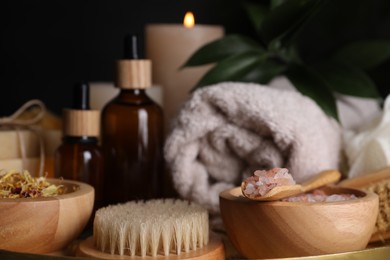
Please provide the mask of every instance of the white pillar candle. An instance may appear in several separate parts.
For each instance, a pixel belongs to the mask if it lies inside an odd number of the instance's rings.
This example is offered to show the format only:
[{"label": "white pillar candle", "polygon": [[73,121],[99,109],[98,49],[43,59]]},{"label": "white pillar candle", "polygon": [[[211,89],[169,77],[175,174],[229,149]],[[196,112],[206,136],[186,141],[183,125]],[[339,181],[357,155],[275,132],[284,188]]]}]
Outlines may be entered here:
[{"label": "white pillar candle", "polygon": [[145,34],[146,48],[146,54],[147,58],[152,60],[152,72],[154,84],[161,85],[163,89],[163,97],[165,124],[165,130],[169,131],[173,118],[176,117],[182,105],[189,96],[191,90],[206,72],[210,69],[210,65],[179,69],[188,59],[192,54],[202,46],[223,36],[224,30],[222,26],[212,25],[195,25],[190,29],[181,24],[150,24],[146,26]]}]

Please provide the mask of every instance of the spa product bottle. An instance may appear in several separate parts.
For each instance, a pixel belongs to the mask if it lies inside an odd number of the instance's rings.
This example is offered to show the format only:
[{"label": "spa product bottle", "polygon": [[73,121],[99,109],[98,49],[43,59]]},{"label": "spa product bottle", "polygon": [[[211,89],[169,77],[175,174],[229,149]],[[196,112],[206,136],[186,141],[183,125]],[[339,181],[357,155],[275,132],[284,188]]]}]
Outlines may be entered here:
[{"label": "spa product bottle", "polygon": [[125,58],[116,62],[116,75],[115,86],[120,88],[120,93],[103,108],[102,115],[102,146],[105,160],[104,189],[108,199],[105,204],[111,204],[133,200],[141,200],[162,197],[164,176],[162,148],[163,144],[163,118],[162,109],[146,94],[146,88],[151,87],[151,60],[139,59],[138,44],[138,38],[133,35],[125,38]]},{"label": "spa product bottle", "polygon": [[98,140],[100,125],[100,111],[96,110],[90,110],[89,105],[89,85],[85,82],[75,84],[74,93],[74,101],[72,109],[64,109],[63,113],[64,119],[63,142],[61,146],[57,149],[55,156],[55,177],[85,182],[91,185],[95,188],[95,201],[94,210],[102,206],[103,160],[103,156],[101,148],[98,144]]}]

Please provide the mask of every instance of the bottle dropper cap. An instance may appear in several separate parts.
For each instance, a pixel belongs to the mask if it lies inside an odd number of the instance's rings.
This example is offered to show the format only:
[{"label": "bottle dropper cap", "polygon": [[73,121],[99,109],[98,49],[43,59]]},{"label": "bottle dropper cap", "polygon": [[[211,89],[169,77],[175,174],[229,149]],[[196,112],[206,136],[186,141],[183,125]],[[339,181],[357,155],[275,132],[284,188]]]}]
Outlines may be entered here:
[{"label": "bottle dropper cap", "polygon": [[89,86],[88,82],[84,81],[80,81],[82,82],[77,83],[74,85],[73,94],[73,108],[75,109],[86,110],[90,109],[89,102]]},{"label": "bottle dropper cap", "polygon": [[124,59],[140,59],[140,40],[138,36],[134,34],[127,34],[124,39],[123,49]]},{"label": "bottle dropper cap", "polygon": [[89,86],[88,82],[83,81],[75,84],[73,94],[73,109],[64,109],[64,136],[72,136],[79,137],[83,136],[88,137],[95,137],[99,136],[100,132],[100,110],[90,110],[89,101]]},{"label": "bottle dropper cap", "polygon": [[124,59],[118,60],[116,63],[116,76],[115,85],[120,88],[137,89],[143,89],[147,88],[151,86],[151,61],[146,59],[140,59],[139,42],[139,37],[136,35],[127,35],[124,40]]}]

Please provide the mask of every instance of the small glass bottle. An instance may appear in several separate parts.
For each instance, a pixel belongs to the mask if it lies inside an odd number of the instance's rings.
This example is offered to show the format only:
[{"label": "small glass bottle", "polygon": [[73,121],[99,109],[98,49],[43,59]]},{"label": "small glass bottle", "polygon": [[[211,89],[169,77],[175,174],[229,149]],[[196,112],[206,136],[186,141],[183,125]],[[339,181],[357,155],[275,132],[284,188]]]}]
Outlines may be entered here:
[{"label": "small glass bottle", "polygon": [[[75,85],[74,92],[74,103],[72,109],[63,109],[64,120],[63,141],[61,145],[57,150],[55,154],[55,177],[79,181],[87,183],[94,187],[95,191],[95,195],[94,212],[102,206],[103,162],[103,156],[101,148],[98,143],[98,139],[100,131],[100,111],[96,110],[90,110],[89,103],[89,86],[87,82],[83,82]],[[90,218],[89,227],[93,220],[94,214]]]},{"label": "small glass bottle", "polygon": [[116,62],[116,80],[115,85],[120,88],[120,93],[103,108],[102,115],[102,147],[105,160],[104,189],[107,199],[106,204],[112,204],[134,200],[141,200],[161,197],[164,179],[163,156],[162,152],[163,142],[163,117],[162,110],[147,94],[145,89],[151,86],[151,60],[139,59],[137,36],[130,36],[125,41],[125,58]]}]

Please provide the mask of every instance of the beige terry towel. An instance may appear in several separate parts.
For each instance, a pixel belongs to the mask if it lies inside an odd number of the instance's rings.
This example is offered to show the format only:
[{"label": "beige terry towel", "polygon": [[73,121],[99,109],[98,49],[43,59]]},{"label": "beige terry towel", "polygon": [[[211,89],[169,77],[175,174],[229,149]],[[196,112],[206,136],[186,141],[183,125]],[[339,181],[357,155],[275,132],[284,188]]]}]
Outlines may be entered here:
[{"label": "beige terry towel", "polygon": [[255,84],[226,82],[211,86],[195,91],[180,112],[172,131],[167,139],[165,147],[165,156],[172,173],[173,181],[176,189],[182,197],[192,200],[206,207],[213,213],[217,213],[219,209],[219,193],[226,189],[239,185],[243,179],[257,169],[266,169],[274,167],[287,167],[297,182],[302,182],[322,170],[338,167],[340,144],[340,131],[339,126],[334,120],[327,117],[317,105],[310,99],[294,91],[275,89]]}]

